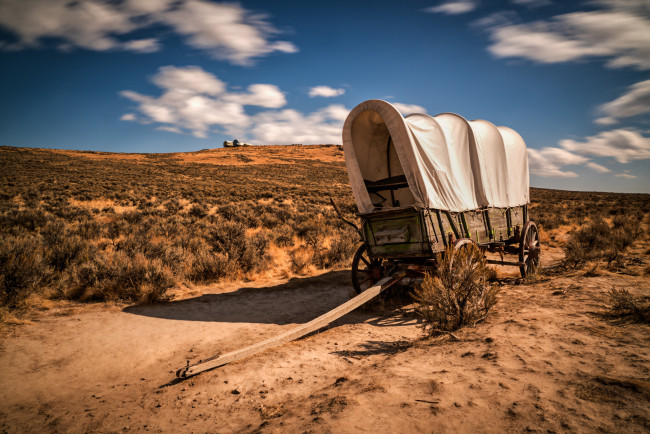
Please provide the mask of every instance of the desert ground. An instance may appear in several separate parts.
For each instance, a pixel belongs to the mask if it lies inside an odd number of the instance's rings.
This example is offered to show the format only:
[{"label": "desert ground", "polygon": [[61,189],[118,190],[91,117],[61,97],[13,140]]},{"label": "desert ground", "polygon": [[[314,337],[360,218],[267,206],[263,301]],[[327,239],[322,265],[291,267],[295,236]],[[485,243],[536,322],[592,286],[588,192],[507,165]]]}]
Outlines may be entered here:
[{"label": "desert ground", "polygon": [[[601,271],[558,273],[551,268],[530,284],[505,275],[498,280],[502,286],[494,313],[486,322],[458,331],[452,336],[425,339],[410,304],[401,304],[389,297],[351,313],[321,332],[243,360],[181,381],[175,379],[175,370],[191,362],[265,339],[326,312],[349,298],[349,271],[341,270],[301,278],[224,283],[203,287],[172,302],[149,305],[113,304],[63,305],[30,315],[27,323],[13,329],[2,341],[0,356],[3,373],[0,379],[0,426],[3,432],[115,432],[138,431],[167,432],[510,432],[531,431],[554,432],[646,432],[650,427],[650,331],[646,325],[608,317],[607,291],[614,286],[646,297],[650,288],[647,277]],[[544,262],[552,265],[559,254],[557,249],[544,252]],[[645,260],[639,245],[630,257]]]},{"label": "desert ground", "polygon": [[[567,214],[553,217],[542,233],[544,267],[536,277],[522,281],[513,269],[498,268],[496,284],[500,286],[497,303],[485,321],[442,336],[427,337],[408,297],[409,287],[400,287],[305,338],[184,380],[176,380],[175,371],[189,363],[261,341],[310,320],[348,300],[351,295],[350,270],[344,261],[329,268],[310,264],[296,268],[290,252],[306,248],[297,237],[284,251],[271,242],[271,268],[208,281],[187,279],[167,290],[163,301],[80,297],[59,289],[70,282],[62,269],[48,289],[29,296],[3,325],[0,341],[0,431],[5,432],[424,432],[648,432],[650,428],[650,330],[647,323],[613,313],[610,289],[625,289],[643,303],[650,299],[650,242],[645,234],[613,261],[596,260],[581,267],[563,267],[565,241],[580,223]],[[178,160],[200,158],[203,164],[234,166],[269,162],[258,154],[225,157],[215,154],[211,163],[201,156],[178,156]],[[300,158],[330,164],[341,160],[335,148],[310,148],[309,153],[292,156],[295,165]],[[114,197],[110,214],[95,213],[106,222],[137,208]],[[107,200],[85,193],[87,197],[70,197],[66,203],[100,210]],[[569,197],[549,209],[583,209],[582,194]],[[107,243],[101,234],[94,241],[109,253],[119,250],[119,238]],[[18,210],[25,209],[24,193],[5,198]],[[102,159],[102,154],[68,154],[66,158]],[[146,157],[126,155],[135,164],[150,164]],[[206,215],[217,214],[223,205],[216,202]],[[613,202],[596,195],[601,206]],[[188,213],[193,203],[189,201],[182,204]]]}]

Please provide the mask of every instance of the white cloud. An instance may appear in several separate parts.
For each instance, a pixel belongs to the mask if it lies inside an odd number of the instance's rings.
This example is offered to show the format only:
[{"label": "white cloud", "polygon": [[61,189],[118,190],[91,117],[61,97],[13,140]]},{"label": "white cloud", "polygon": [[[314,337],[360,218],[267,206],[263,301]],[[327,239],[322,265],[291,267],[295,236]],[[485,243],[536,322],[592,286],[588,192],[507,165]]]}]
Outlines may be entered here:
[{"label": "white cloud", "polygon": [[172,132],[179,134],[182,134],[183,132],[182,130],[177,127],[169,126],[160,126],[155,128],[157,130]]},{"label": "white cloud", "polygon": [[128,113],[122,116],[122,120],[159,124],[155,129],[177,133],[190,133],[197,137],[206,138],[211,131],[218,128],[235,137],[247,137],[259,144],[281,144],[302,143],[307,144],[340,143],[342,126],[350,110],[341,105],[330,105],[307,115],[292,109],[263,111],[253,116],[246,114],[245,106],[254,106],[268,108],[280,108],[286,105],[285,95],[277,86],[269,84],[253,84],[247,87],[245,91],[230,91],[225,83],[212,74],[197,66],[178,67],[172,66],[165,66],[152,78],[152,82],[161,88],[162,94],[157,97],[150,96],[127,90],[120,92],[122,96],[136,103],[138,114]]},{"label": "white cloud", "polygon": [[166,66],[159,68],[159,73],[154,76],[152,80],[155,84],[164,89],[191,93],[204,94],[213,96],[223,93],[226,88],[225,83],[220,80],[212,74],[205,71],[201,68],[197,66],[190,66],[181,68],[173,66]]},{"label": "white cloud", "polygon": [[288,41],[273,41],[278,32],[269,22],[267,16],[252,13],[235,3],[216,3],[206,0],[126,0],[122,1],[104,0],[2,0],[0,4],[0,26],[13,33],[19,38],[16,44],[7,44],[2,48],[15,50],[39,46],[44,37],[60,39],[59,48],[66,50],[76,47],[99,51],[119,49],[146,53],[160,50],[160,44],[157,38],[134,39],[123,41],[124,37],[133,31],[150,28],[155,25],[168,27],[185,37],[186,43],[192,47],[207,51],[215,57],[236,64],[246,65],[252,63],[253,59],[275,52],[293,53],[297,51],[296,47]]},{"label": "white cloud", "polygon": [[607,66],[611,68],[633,67],[639,69],[650,69],[650,20],[647,16],[639,15],[627,10],[614,8],[606,10],[570,13],[556,16],[552,20],[520,24],[499,24],[487,27],[493,43],[487,48],[496,57],[519,57],[542,63],[557,63],[592,58],[608,58]]},{"label": "white cloud", "polygon": [[577,165],[586,163],[588,159],[582,156],[574,154],[563,149],[549,147],[545,147],[539,152],[544,156],[546,160],[552,164],[561,165],[561,166],[568,165]]},{"label": "white cloud", "polygon": [[646,80],[630,86],[627,92],[618,98],[608,103],[604,104],[599,107],[599,112],[605,116],[595,120],[596,123],[604,125],[610,125],[618,122],[618,119],[630,117],[650,112],[650,80]]},{"label": "white cloud", "polygon": [[188,44],[195,48],[207,50],[217,58],[228,60],[236,64],[246,65],[251,63],[251,59],[263,56],[275,51],[293,53],[298,50],[292,43],[285,41],[270,42],[269,37],[279,32],[266,21],[266,16],[252,14],[237,4],[231,3],[218,4],[203,0],[186,0],[181,5],[162,15],[161,21],[172,26],[178,32],[186,36]]},{"label": "white cloud", "polygon": [[232,93],[224,96],[224,100],[236,103],[242,105],[251,105],[268,108],[279,108],[286,105],[285,95],[277,86],[268,84],[254,84],[247,87],[247,93]]},{"label": "white cloud", "polygon": [[613,125],[619,122],[618,121],[618,120],[612,117],[602,117],[594,120],[594,122],[600,125],[606,126]]},{"label": "white cloud", "polygon": [[627,179],[634,179],[638,177],[635,175],[633,175],[627,172],[623,173],[617,174],[614,176]]},{"label": "white cloud", "polygon": [[540,150],[529,148],[528,152],[530,173],[544,177],[574,178],[578,176],[575,172],[562,170],[562,166],[575,165],[580,165],[590,162],[587,158],[580,156],[559,148],[546,147]]},{"label": "white cloud", "polygon": [[131,22],[130,17],[108,3],[99,1],[89,1],[71,2],[67,0],[5,0],[0,3],[0,25],[17,34],[20,40],[18,47],[30,47],[37,46],[40,38],[47,37],[54,37],[59,38],[69,44],[88,49],[101,51],[119,47],[120,43],[114,36],[130,32],[136,28],[135,24]]},{"label": "white cloud", "polygon": [[585,138],[583,142],[572,140],[562,140],[559,144],[565,149],[583,155],[602,157],[609,157],[614,159],[620,163],[627,163],[632,160],[650,159],[650,138],[643,136],[636,131],[627,129],[618,129],[599,133],[598,135]]},{"label": "white cloud", "polygon": [[159,41],[155,38],[148,38],[142,39],[128,41],[122,44],[123,49],[128,51],[132,51],[144,53],[148,53],[155,52],[160,50],[160,46]]},{"label": "white cloud", "polygon": [[392,103],[391,103],[402,115],[406,115],[414,113],[425,113],[427,112],[425,108],[421,106],[412,104]]},{"label": "white cloud", "polygon": [[465,13],[473,11],[478,5],[478,1],[464,0],[449,0],[451,1],[444,2],[437,6],[431,7],[424,9],[425,12],[436,13],[441,13],[449,15],[456,15]]},{"label": "white cloud", "polygon": [[305,116],[296,110],[288,109],[280,111],[271,111],[260,113],[254,117],[254,126],[251,131],[257,143],[270,144],[290,144],[294,143],[307,144],[336,144],[341,143],[341,134],[343,123],[349,112],[343,105],[331,105]]},{"label": "white cloud", "polygon": [[568,178],[575,178],[579,175],[572,171],[565,170],[563,166],[578,166],[583,165],[599,173],[607,173],[612,172],[606,167],[594,162],[583,156],[560,148],[546,147],[540,150],[528,148],[529,166],[530,173],[543,177]]},{"label": "white cloud", "polygon": [[173,0],[128,0],[125,2],[128,8],[128,9],[135,13],[149,14],[167,10]]},{"label": "white cloud", "polygon": [[611,170],[604,166],[596,163],[594,162],[590,162],[586,163],[586,166],[599,173],[607,173],[611,172]]},{"label": "white cloud", "polygon": [[336,89],[328,86],[316,86],[309,89],[309,97],[318,97],[316,96],[325,97],[334,97],[342,95],[345,93],[345,89],[340,88]]},{"label": "white cloud", "polygon": [[[152,97],[128,90],[122,91],[120,95],[137,103],[137,108],[141,115],[140,122],[145,123],[150,122],[164,124],[162,129],[175,132],[189,130],[194,136],[204,138],[213,126],[226,128],[246,127],[251,121],[244,109],[245,105],[264,107],[280,107],[286,104],[283,93],[274,85],[262,84],[253,84],[248,87],[248,92],[231,93],[227,91],[226,84],[213,75],[196,66],[181,67],[168,66],[160,68],[158,73],[151,80],[162,89],[162,96]],[[131,113],[123,116],[127,120],[134,120],[136,116]]]}]

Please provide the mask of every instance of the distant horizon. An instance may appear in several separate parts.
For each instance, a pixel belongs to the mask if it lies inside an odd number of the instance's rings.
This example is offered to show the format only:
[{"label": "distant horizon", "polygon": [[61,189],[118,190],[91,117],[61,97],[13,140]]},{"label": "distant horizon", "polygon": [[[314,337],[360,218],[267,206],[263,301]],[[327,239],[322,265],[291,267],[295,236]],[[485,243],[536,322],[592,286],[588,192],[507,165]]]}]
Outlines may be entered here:
[{"label": "distant horizon", "polygon": [[[64,148],[57,148],[22,146],[0,145],[0,150],[3,148],[10,148],[34,150],[68,151],[93,153],[114,154],[145,155],[150,154],[175,154],[190,153],[223,149],[244,149],[252,147],[263,147],[276,146],[280,147],[289,146],[343,146],[340,144],[324,143],[322,144],[288,144],[284,145],[272,144],[265,144],[259,145],[253,144],[249,147],[231,148],[220,146],[189,151],[152,152],[121,152],[98,150],[70,149]],[[530,188],[545,190],[552,190],[572,192],[599,193],[624,194],[633,194],[650,195],[650,192],[634,191],[624,191],[590,190],[586,190],[562,188],[555,188],[531,185]]]}]

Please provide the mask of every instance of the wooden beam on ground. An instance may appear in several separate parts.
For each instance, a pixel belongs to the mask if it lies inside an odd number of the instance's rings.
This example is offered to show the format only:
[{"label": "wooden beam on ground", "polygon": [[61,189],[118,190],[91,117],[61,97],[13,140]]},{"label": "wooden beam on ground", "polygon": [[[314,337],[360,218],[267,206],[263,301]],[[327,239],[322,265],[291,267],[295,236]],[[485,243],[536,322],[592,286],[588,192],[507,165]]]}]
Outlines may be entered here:
[{"label": "wooden beam on ground", "polygon": [[176,373],[177,377],[184,378],[240,360],[268,349],[299,338],[320,329],[369,301],[404,277],[407,273],[401,272],[395,275],[386,277],[380,280],[376,284],[345,303],[311,321],[279,335],[241,349],[198,362],[180,369]]}]

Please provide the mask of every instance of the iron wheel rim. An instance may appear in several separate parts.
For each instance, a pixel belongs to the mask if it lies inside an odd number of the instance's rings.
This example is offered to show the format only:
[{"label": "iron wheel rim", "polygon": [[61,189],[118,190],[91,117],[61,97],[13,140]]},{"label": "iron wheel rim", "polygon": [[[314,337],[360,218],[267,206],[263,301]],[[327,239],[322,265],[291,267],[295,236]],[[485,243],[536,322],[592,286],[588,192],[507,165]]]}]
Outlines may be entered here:
[{"label": "iron wheel rim", "polygon": [[370,258],[366,251],[366,247],[363,243],[358,249],[354,256],[352,264],[352,281],[353,287],[356,293],[359,294],[367,289],[382,278],[384,273],[383,274],[382,260]]}]

